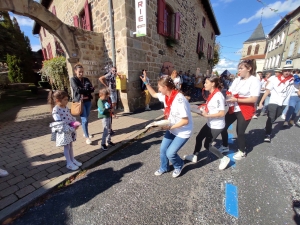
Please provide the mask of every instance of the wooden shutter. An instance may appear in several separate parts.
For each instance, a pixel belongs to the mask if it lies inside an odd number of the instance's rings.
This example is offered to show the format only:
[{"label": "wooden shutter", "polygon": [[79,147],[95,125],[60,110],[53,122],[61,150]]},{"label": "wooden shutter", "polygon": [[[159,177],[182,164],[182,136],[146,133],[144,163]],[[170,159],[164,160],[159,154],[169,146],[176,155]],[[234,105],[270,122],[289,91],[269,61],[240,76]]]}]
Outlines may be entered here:
[{"label": "wooden shutter", "polygon": [[79,18],[76,14],[74,17],[73,15],[74,26],[78,28],[79,26]]},{"label": "wooden shutter", "polygon": [[165,6],[166,8],[165,0],[157,0],[158,2],[158,10],[157,14],[158,12],[157,21],[157,30],[158,34],[159,34],[163,35],[164,33],[164,16]]},{"label": "wooden shutter", "polygon": [[44,59],[45,60],[47,60],[48,59],[47,52],[45,48],[43,48],[42,51]]},{"label": "wooden shutter", "polygon": [[52,59],[53,57],[51,46],[50,42],[47,47],[49,59]]},{"label": "wooden shutter", "polygon": [[41,33],[39,33],[40,41],[42,42],[43,41]]},{"label": "wooden shutter", "polygon": [[54,5],[52,8],[52,12],[56,17],[56,9]]},{"label": "wooden shutter", "polygon": [[196,53],[198,53],[199,55],[200,49],[200,42],[201,36],[199,31],[197,41]]},{"label": "wooden shutter", "polygon": [[204,54],[204,50],[205,42],[203,37],[201,37],[201,50]]},{"label": "wooden shutter", "polygon": [[86,30],[90,31],[92,30],[91,27],[91,17],[89,7],[88,0],[86,0],[84,7],[85,15]]},{"label": "wooden shutter", "polygon": [[43,29],[44,37],[46,37],[46,32],[44,26]]},{"label": "wooden shutter", "polygon": [[175,14],[175,39],[178,40],[180,39],[180,13],[178,12],[176,13]]}]

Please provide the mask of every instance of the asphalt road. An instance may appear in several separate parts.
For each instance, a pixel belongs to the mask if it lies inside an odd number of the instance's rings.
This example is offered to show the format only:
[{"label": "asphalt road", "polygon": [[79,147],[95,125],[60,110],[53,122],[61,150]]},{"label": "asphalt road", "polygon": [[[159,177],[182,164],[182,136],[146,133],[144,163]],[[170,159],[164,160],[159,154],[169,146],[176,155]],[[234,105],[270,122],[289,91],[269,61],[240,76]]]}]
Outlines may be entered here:
[{"label": "asphalt road", "polygon": [[[185,224],[264,224],[297,224],[292,200],[300,200],[300,150],[299,146],[300,128],[296,126],[286,130],[280,130],[281,122],[274,125],[276,135],[270,144],[262,142],[266,117],[261,117],[257,120],[251,121],[247,131],[247,141],[248,155],[246,159],[239,161],[233,166],[223,171],[218,170],[219,161],[204,149],[201,153],[201,160],[195,164],[187,162],[180,177],[172,179],[171,172],[158,177],[153,174],[159,167],[159,148],[164,132],[152,130],[131,145],[106,159],[71,185],[51,194],[47,200],[24,213],[21,217],[15,220],[13,224],[27,225],[32,224],[98,224]],[[225,200],[225,187],[228,182],[238,187],[238,218],[226,213]],[[193,152],[196,135],[205,122],[204,118],[194,117],[194,134],[179,153],[182,156]],[[230,133],[235,135],[235,123]],[[232,151],[236,149],[235,141],[231,146]],[[220,138],[215,145],[220,145]]]}]

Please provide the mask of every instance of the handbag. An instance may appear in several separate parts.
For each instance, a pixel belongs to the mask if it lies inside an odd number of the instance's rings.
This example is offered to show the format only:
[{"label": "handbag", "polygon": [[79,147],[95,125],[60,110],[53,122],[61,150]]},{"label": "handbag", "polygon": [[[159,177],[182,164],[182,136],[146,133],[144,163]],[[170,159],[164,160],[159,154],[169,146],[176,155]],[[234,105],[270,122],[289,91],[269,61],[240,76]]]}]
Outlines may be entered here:
[{"label": "handbag", "polygon": [[79,102],[72,102],[71,107],[71,114],[74,116],[78,116],[82,114],[83,110],[83,103],[82,96],[81,94],[81,98]]}]

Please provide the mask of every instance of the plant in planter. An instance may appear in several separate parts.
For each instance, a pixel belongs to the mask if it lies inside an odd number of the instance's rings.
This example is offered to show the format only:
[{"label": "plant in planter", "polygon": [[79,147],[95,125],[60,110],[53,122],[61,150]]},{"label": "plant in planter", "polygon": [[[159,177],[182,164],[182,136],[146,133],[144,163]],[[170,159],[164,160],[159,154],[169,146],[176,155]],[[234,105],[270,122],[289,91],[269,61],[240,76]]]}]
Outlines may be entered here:
[{"label": "plant in planter", "polygon": [[66,62],[66,58],[62,56],[60,56],[49,60],[43,61],[43,67],[41,70],[42,75],[47,77],[52,87],[52,89],[59,90],[68,90],[70,96],[70,85],[67,68]]},{"label": "plant in planter", "polygon": [[200,60],[205,58],[204,52],[200,51],[199,50],[198,57]]},{"label": "plant in planter", "polygon": [[166,40],[166,45],[169,47],[173,47],[178,44],[178,40],[177,40],[174,38],[170,36],[168,37],[166,37],[165,42]]}]

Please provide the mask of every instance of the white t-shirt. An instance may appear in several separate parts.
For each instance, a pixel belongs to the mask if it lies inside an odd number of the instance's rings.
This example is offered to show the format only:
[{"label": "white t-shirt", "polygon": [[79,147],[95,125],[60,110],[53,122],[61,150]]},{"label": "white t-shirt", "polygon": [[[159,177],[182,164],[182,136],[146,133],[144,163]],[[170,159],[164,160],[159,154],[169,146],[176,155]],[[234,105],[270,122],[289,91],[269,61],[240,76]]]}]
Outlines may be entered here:
[{"label": "white t-shirt", "polygon": [[280,82],[278,78],[279,77],[273,76],[269,79],[269,82],[266,88],[266,89],[270,90],[271,95],[270,98],[269,104],[275,104],[280,106],[284,105],[288,105],[289,99],[291,95],[294,90],[293,80],[287,81],[285,83],[282,83],[279,85]]},{"label": "white t-shirt", "polygon": [[[180,137],[181,138],[189,138],[193,129],[193,124],[191,112],[190,107],[190,105],[184,95],[180,93],[178,93],[174,99],[171,106],[170,113],[168,120],[170,121],[171,125],[173,125],[179,122],[182,118],[187,117],[188,117],[188,124],[183,126],[179,128],[171,129],[170,132],[176,136]],[[163,95],[160,93],[158,93],[158,97],[159,101],[163,102],[165,107],[166,107],[165,99],[165,95]]]},{"label": "white t-shirt", "polygon": [[264,93],[265,93],[266,83],[267,85],[268,79],[267,81],[264,79],[262,79],[260,83],[261,83],[261,91],[259,92]]},{"label": "white t-shirt", "polygon": [[[238,94],[240,98],[241,97],[258,97],[260,94],[261,85],[259,80],[254,76],[251,75],[248,79],[241,79],[241,77],[236,78],[233,82],[228,91],[232,93],[232,95]],[[234,112],[238,112],[241,111],[240,108],[236,102],[234,104]]]},{"label": "white t-shirt", "polygon": [[[209,111],[209,114],[215,114],[222,110],[225,110],[225,100],[223,94],[220,92],[216,92],[218,93],[215,93],[211,100],[209,102],[207,106]],[[208,120],[207,125],[212,129],[223,129],[225,126],[225,117],[220,117],[216,118],[208,118]]]},{"label": "white t-shirt", "polygon": [[177,76],[176,79],[175,77],[173,81],[175,85],[178,90],[180,89],[180,85],[182,84],[182,81],[180,76]]}]

